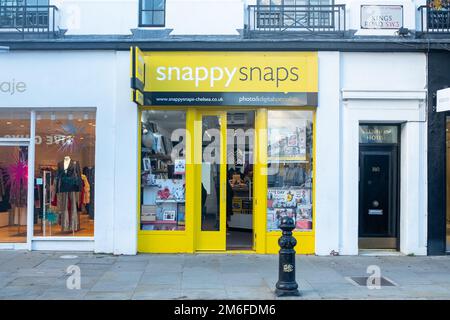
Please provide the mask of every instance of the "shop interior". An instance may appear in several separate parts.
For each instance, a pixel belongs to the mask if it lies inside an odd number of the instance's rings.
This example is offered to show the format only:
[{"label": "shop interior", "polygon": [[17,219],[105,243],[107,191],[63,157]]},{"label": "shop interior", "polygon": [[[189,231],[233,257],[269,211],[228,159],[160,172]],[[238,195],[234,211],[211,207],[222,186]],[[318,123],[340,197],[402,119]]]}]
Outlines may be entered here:
[{"label": "shop interior", "polygon": [[[94,178],[95,166],[95,112],[62,112],[40,112],[36,114],[35,153],[33,231],[33,236],[41,237],[70,236],[94,236],[94,201],[95,183]],[[11,242],[15,243],[26,242],[28,171],[28,147],[24,146],[16,147],[5,147],[0,147],[0,242]],[[17,114],[9,116],[1,115],[0,136],[5,137],[29,137],[30,119],[18,119]]]},{"label": "shop interior", "polygon": [[227,192],[227,250],[252,249],[253,245],[253,154],[255,120],[255,115],[254,111],[238,111],[227,113],[227,181],[228,185]]},{"label": "shop interior", "polygon": [[142,156],[141,171],[141,230],[185,230],[185,174],[184,133],[186,118],[186,111],[162,111],[150,110],[142,112],[141,125],[142,132],[141,145]]}]

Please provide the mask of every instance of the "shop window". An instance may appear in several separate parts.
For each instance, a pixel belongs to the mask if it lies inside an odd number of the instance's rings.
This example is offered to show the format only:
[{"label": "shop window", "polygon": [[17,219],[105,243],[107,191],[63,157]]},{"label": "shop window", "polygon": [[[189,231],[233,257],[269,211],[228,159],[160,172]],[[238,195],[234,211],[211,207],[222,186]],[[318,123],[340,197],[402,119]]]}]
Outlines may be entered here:
[{"label": "shop window", "polygon": [[151,110],[142,112],[141,123],[142,128],[141,165],[141,214],[140,218],[141,230],[185,230],[185,143],[186,111],[163,111]]},{"label": "shop window", "polygon": [[267,212],[267,231],[279,231],[279,224],[282,216],[289,216],[294,219],[296,227],[295,231],[312,231],[313,225],[312,189],[313,185],[312,175],[313,169],[313,111],[269,110],[268,115],[268,189]]},{"label": "shop window", "polygon": [[25,243],[27,239],[27,229],[28,171],[28,146],[16,146],[0,145],[0,243]]},{"label": "shop window", "polygon": [[30,137],[30,111],[17,111],[19,110],[12,111],[4,110],[0,110],[0,139],[6,139],[4,138],[15,139],[21,139]]},{"label": "shop window", "polygon": [[75,112],[65,111],[59,112],[36,112],[35,160],[35,188],[34,193],[35,197],[34,212],[34,235],[47,237],[58,236],[93,236],[95,212],[94,200],[95,186],[95,137],[96,119],[95,112],[89,111],[79,111]]},{"label": "shop window", "polygon": [[140,0],[140,4],[139,25],[141,27],[165,27],[165,0]]}]

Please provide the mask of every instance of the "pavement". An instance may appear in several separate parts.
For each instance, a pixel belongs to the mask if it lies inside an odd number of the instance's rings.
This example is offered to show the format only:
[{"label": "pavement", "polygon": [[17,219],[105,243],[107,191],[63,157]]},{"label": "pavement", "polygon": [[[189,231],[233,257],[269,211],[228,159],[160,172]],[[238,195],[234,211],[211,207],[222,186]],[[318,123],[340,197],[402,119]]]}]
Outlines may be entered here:
[{"label": "pavement", "polygon": [[[37,299],[42,300],[65,299],[146,299],[234,299],[238,300],[275,299],[274,291],[278,276],[278,259],[277,255],[235,254],[141,254],[134,256],[122,256],[88,253],[9,251],[0,251],[0,299]],[[277,298],[284,299],[450,299],[450,256],[425,257],[409,256],[337,256],[322,257],[297,255],[296,260],[296,275],[301,293],[301,297]],[[370,289],[364,281],[362,287],[348,278],[369,276],[375,270],[394,285],[384,286]],[[67,284],[77,288],[76,270],[80,271],[80,289],[68,289]],[[67,273],[68,268],[76,271],[72,274]]]}]

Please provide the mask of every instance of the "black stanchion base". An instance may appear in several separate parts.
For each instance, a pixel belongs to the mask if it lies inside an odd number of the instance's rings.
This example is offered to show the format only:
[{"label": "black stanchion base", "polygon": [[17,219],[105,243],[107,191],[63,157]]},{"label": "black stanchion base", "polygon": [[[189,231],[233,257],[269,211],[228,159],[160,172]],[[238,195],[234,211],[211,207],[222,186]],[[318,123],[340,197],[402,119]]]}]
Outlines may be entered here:
[{"label": "black stanchion base", "polygon": [[278,297],[298,296],[301,296],[301,294],[298,289],[290,290],[276,289],[275,291],[275,295]]}]

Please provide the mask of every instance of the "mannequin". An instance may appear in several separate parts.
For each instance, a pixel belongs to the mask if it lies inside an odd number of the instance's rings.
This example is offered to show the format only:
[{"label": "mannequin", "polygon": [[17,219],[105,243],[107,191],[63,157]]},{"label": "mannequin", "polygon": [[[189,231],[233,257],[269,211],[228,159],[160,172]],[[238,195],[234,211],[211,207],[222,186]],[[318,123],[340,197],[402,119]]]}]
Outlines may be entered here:
[{"label": "mannequin", "polygon": [[67,174],[67,170],[70,164],[71,159],[70,156],[66,156],[65,158],[64,156],[64,169]]},{"label": "mannequin", "polygon": [[79,223],[77,207],[77,202],[79,198],[79,192],[81,191],[82,183],[80,164],[69,157],[71,156],[65,156],[63,160],[59,162],[56,177],[56,190],[58,197],[58,205],[61,215],[61,228],[64,233],[69,231],[76,232],[79,228]]}]

